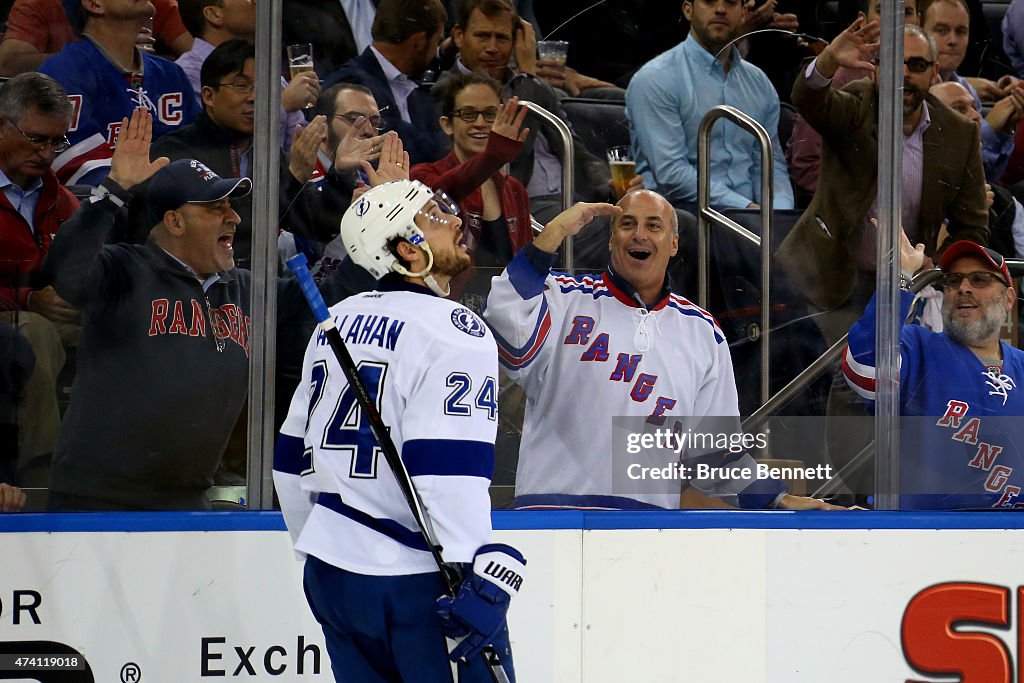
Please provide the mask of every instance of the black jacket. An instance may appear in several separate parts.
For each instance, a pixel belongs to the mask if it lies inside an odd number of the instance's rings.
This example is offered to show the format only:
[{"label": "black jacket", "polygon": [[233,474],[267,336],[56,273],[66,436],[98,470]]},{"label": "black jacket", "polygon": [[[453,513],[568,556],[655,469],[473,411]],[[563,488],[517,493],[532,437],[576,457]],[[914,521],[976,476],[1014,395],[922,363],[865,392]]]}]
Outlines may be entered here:
[{"label": "black jacket", "polygon": [[236,268],[220,274],[205,292],[194,274],[152,241],[144,245],[103,245],[118,213],[114,203],[107,199],[87,203],[63,226],[44,263],[59,295],[83,311],[83,329],[78,354],[78,370],[53,463],[51,489],[59,493],[90,497],[142,509],[198,509],[209,507],[205,496],[247,395],[250,322],[250,272]]},{"label": "black jacket", "polygon": [[344,82],[358,84],[370,89],[389,129],[397,132],[410,156],[410,164],[415,164],[436,161],[446,156],[449,150],[449,143],[439,124],[439,110],[426,88],[420,86],[408,96],[408,107],[411,123],[402,120],[382,67],[371,49],[367,47],[365,51],[326,77],[322,88],[326,89],[338,83]]}]

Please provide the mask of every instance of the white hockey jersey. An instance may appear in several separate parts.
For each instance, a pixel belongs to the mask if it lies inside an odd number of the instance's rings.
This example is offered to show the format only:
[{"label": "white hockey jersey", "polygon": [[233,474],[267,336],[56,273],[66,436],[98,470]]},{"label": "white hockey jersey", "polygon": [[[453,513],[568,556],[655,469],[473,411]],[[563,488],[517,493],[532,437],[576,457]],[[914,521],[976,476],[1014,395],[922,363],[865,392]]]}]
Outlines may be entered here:
[{"label": "white hockey jersey", "polygon": [[[527,402],[516,481],[517,508],[557,507],[630,509],[679,507],[679,493],[645,492],[622,496],[613,487],[612,417],[634,417],[637,424],[672,425],[671,417],[738,417],[738,402],[729,348],[714,318],[682,297],[665,291],[659,302],[648,310],[632,297],[630,285],[609,271],[599,275],[572,276],[547,270],[555,258],[530,244],[513,259],[500,277],[494,277],[484,316],[496,337],[501,368],[527,392]],[[745,507],[767,507],[785,490],[778,480],[736,480],[713,476],[701,481],[690,478],[700,489],[725,496]],[[711,454],[716,465],[756,469],[756,464],[746,451]]]},{"label": "white hockey jersey", "polygon": [[[457,303],[437,297],[424,288],[389,277],[381,281],[379,290],[350,297],[329,309],[421,497],[448,562],[468,562],[491,535],[489,485],[493,471],[497,413],[497,354],[493,337],[480,318]],[[307,348],[300,382],[283,425],[274,462],[274,478],[285,519],[297,549],[343,569],[366,575],[401,575],[437,571],[406,501],[322,332],[316,331]]]}]

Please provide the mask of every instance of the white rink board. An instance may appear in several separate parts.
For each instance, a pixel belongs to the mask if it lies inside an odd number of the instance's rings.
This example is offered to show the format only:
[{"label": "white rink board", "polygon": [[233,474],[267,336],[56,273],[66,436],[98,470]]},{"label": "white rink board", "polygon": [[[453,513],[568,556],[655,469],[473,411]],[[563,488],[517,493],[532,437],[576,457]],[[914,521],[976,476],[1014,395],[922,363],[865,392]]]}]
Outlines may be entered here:
[{"label": "white rink board", "polygon": [[[69,645],[85,655],[99,683],[116,683],[127,664],[135,665],[141,673],[140,683],[180,683],[205,680],[332,681],[321,630],[309,612],[301,586],[302,563],[295,560],[287,531],[245,531],[241,532],[61,533],[0,533],[0,641],[52,641]],[[578,530],[538,532],[495,532],[495,539],[519,546],[529,559],[530,601],[517,601],[510,613],[514,652],[524,653],[517,668],[524,680],[577,680],[580,666],[581,552]],[[42,599],[35,613],[41,623],[34,624],[31,611],[15,612],[15,591],[35,591]],[[242,666],[234,647],[255,648],[248,659],[252,670]],[[203,639],[224,639],[206,644],[206,676],[203,670]],[[305,653],[300,674],[298,656],[300,640]],[[20,599],[24,605],[36,599],[26,593]],[[554,644],[560,641],[568,645],[556,651]]]},{"label": "white rink board", "polygon": [[635,529],[584,531],[584,611],[586,626],[584,646],[584,679],[587,683],[697,681],[757,681],[763,674],[764,652],[764,571],[756,571],[764,554],[765,533],[761,530]]},{"label": "white rink board", "polygon": [[[1019,670],[1016,621],[1022,612],[1016,592],[1024,577],[1024,531],[953,529],[568,529],[497,530],[495,539],[521,547],[529,561],[527,581],[509,616],[519,683],[659,683],[663,682],[782,683],[958,680],[910,667],[902,649],[901,625],[908,603],[921,591],[935,585],[965,582],[1005,587],[1008,624],[1002,628],[959,626],[958,630],[987,633]],[[211,680],[276,681],[332,681],[319,627],[309,614],[301,588],[301,563],[295,561],[286,531],[190,531],[43,533],[0,533],[0,646],[8,642],[48,640],[66,644],[85,654],[99,682],[117,683],[127,662],[137,666],[142,676],[125,683],[180,683]],[[35,625],[28,610],[15,611],[16,591],[23,603],[33,599],[28,590],[41,596]],[[252,673],[241,665],[235,647],[249,654]],[[207,675],[203,675],[203,639],[207,639]],[[298,674],[300,642],[307,650]]]}]

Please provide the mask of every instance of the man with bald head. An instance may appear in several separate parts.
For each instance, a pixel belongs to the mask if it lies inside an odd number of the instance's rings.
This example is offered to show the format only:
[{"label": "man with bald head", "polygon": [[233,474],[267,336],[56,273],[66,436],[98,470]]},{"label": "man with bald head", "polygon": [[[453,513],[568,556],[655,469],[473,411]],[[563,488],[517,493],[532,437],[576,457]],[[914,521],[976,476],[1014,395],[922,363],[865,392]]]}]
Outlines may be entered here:
[{"label": "man with bald head", "polygon": [[[676,214],[668,200],[653,191],[639,190],[628,193],[617,205],[581,203],[552,220],[537,237],[514,257],[500,277],[494,279],[484,315],[494,332],[504,373],[522,386],[528,398],[516,480],[516,507],[525,508],[657,509],[678,507],[683,477],[668,486],[620,488],[625,473],[619,470],[616,457],[612,418],[625,418],[631,426],[684,432],[683,418],[725,418],[731,433],[738,432],[738,401],[728,343],[713,317],[670,289],[666,269],[680,247]],[[550,271],[560,245],[599,215],[611,215],[610,262],[602,274],[576,276]],[[824,508],[822,502],[788,495],[779,481],[714,475],[694,485],[745,507]],[[719,466],[755,468],[745,449],[703,452]],[[638,451],[633,460],[648,462],[660,455]]]},{"label": "man with bald head", "polygon": [[[999,185],[986,184],[990,236],[989,245],[992,249],[1009,258],[1024,258],[1024,208],[1009,190]],[[931,95],[978,126],[982,125],[983,119],[974,105],[975,101],[971,92],[962,83],[948,81],[931,86],[929,91]]]}]

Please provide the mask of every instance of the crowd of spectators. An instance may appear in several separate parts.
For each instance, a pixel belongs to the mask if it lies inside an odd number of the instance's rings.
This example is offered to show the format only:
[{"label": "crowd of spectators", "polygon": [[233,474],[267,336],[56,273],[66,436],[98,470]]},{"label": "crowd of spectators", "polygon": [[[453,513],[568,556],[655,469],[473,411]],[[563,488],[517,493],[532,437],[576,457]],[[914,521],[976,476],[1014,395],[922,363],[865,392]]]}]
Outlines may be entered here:
[{"label": "crowd of spectators", "polygon": [[[638,171],[628,190],[647,189],[673,217],[678,243],[662,269],[679,276],[664,286],[680,297],[697,264],[681,261],[698,207],[698,129],[709,108],[725,104],[739,109],[767,129],[773,147],[773,210],[791,218],[774,261],[830,344],[842,338],[863,312],[874,291],[878,95],[877,78],[880,0],[815,4],[798,0],[608,0],[603,3],[537,3],[527,0],[284,0],[282,43],[311,43],[315,70],[289,75],[283,55],[280,87],[268,94],[280,102],[278,159],[254,159],[256,98],[256,9],[252,0],[14,0],[0,48],[0,154],[0,474],[3,508],[25,505],[13,486],[47,489],[51,456],[59,453],[58,507],[89,497],[87,507],[190,507],[200,499],[161,493],[111,464],[110,446],[77,446],[84,431],[118,431],[128,445],[124,458],[161,458],[162,449],[133,442],[127,425],[103,418],[102,393],[117,363],[133,365],[123,379],[163,395],[174,373],[153,374],[116,316],[125,287],[150,302],[142,336],[201,336],[209,324],[217,354],[166,361],[191,365],[176,379],[186,384],[194,373],[212,376],[236,344],[232,380],[247,362],[248,305],[214,315],[207,289],[235,281],[222,273],[248,272],[256,220],[251,194],[232,191],[220,213],[231,229],[213,239],[232,259],[220,269],[197,271],[190,241],[175,241],[177,205],[154,214],[153,172],[136,174],[129,187],[107,177],[128,120],[155,165],[162,157],[220,179],[247,180],[260,162],[277,165],[279,206],[269,237],[283,257],[304,252],[329,303],[374,287],[374,279],[352,263],[338,237],[341,216],[365,188],[410,177],[442,192],[461,208],[463,240],[476,266],[452,281],[452,295],[479,313],[496,275],[533,241],[535,224],[546,225],[562,212],[567,153],[573,156],[572,202],[615,202],[609,162],[584,141],[565,101],[618,108]],[[910,242],[923,244],[923,267],[939,263],[947,246],[962,239],[990,246],[1006,258],[1024,257],[1024,83],[1024,0],[1009,3],[996,37],[979,0],[906,0],[903,86],[903,226]],[[719,124],[711,137],[710,206],[724,211],[761,208],[761,150],[753,137],[735,126]],[[278,337],[279,399],[290,394],[312,321],[289,291],[281,291]],[[160,272],[180,266],[204,283],[200,295],[178,302],[146,293],[136,272],[157,248],[175,263],[146,267]],[[233,424],[245,424],[244,395],[233,385],[217,408],[218,436],[198,446],[205,486],[232,473],[216,471]],[[605,268],[611,242],[613,259],[638,258],[626,244],[615,246],[612,212],[598,212],[583,232],[567,234],[596,268]],[[99,475],[81,468],[74,451],[106,451],[103,467],[121,477],[86,492]],[[571,41],[567,65],[540,58],[537,43],[550,38]],[[570,126],[571,149],[565,150],[560,136],[522,102],[537,104]],[[857,400],[836,372],[828,412],[838,414]],[[153,406],[110,406],[108,412],[152,417]],[[130,349],[112,362],[97,346]],[[822,457],[843,465],[849,457],[831,449]],[[166,461],[136,471],[165,473]]]}]

